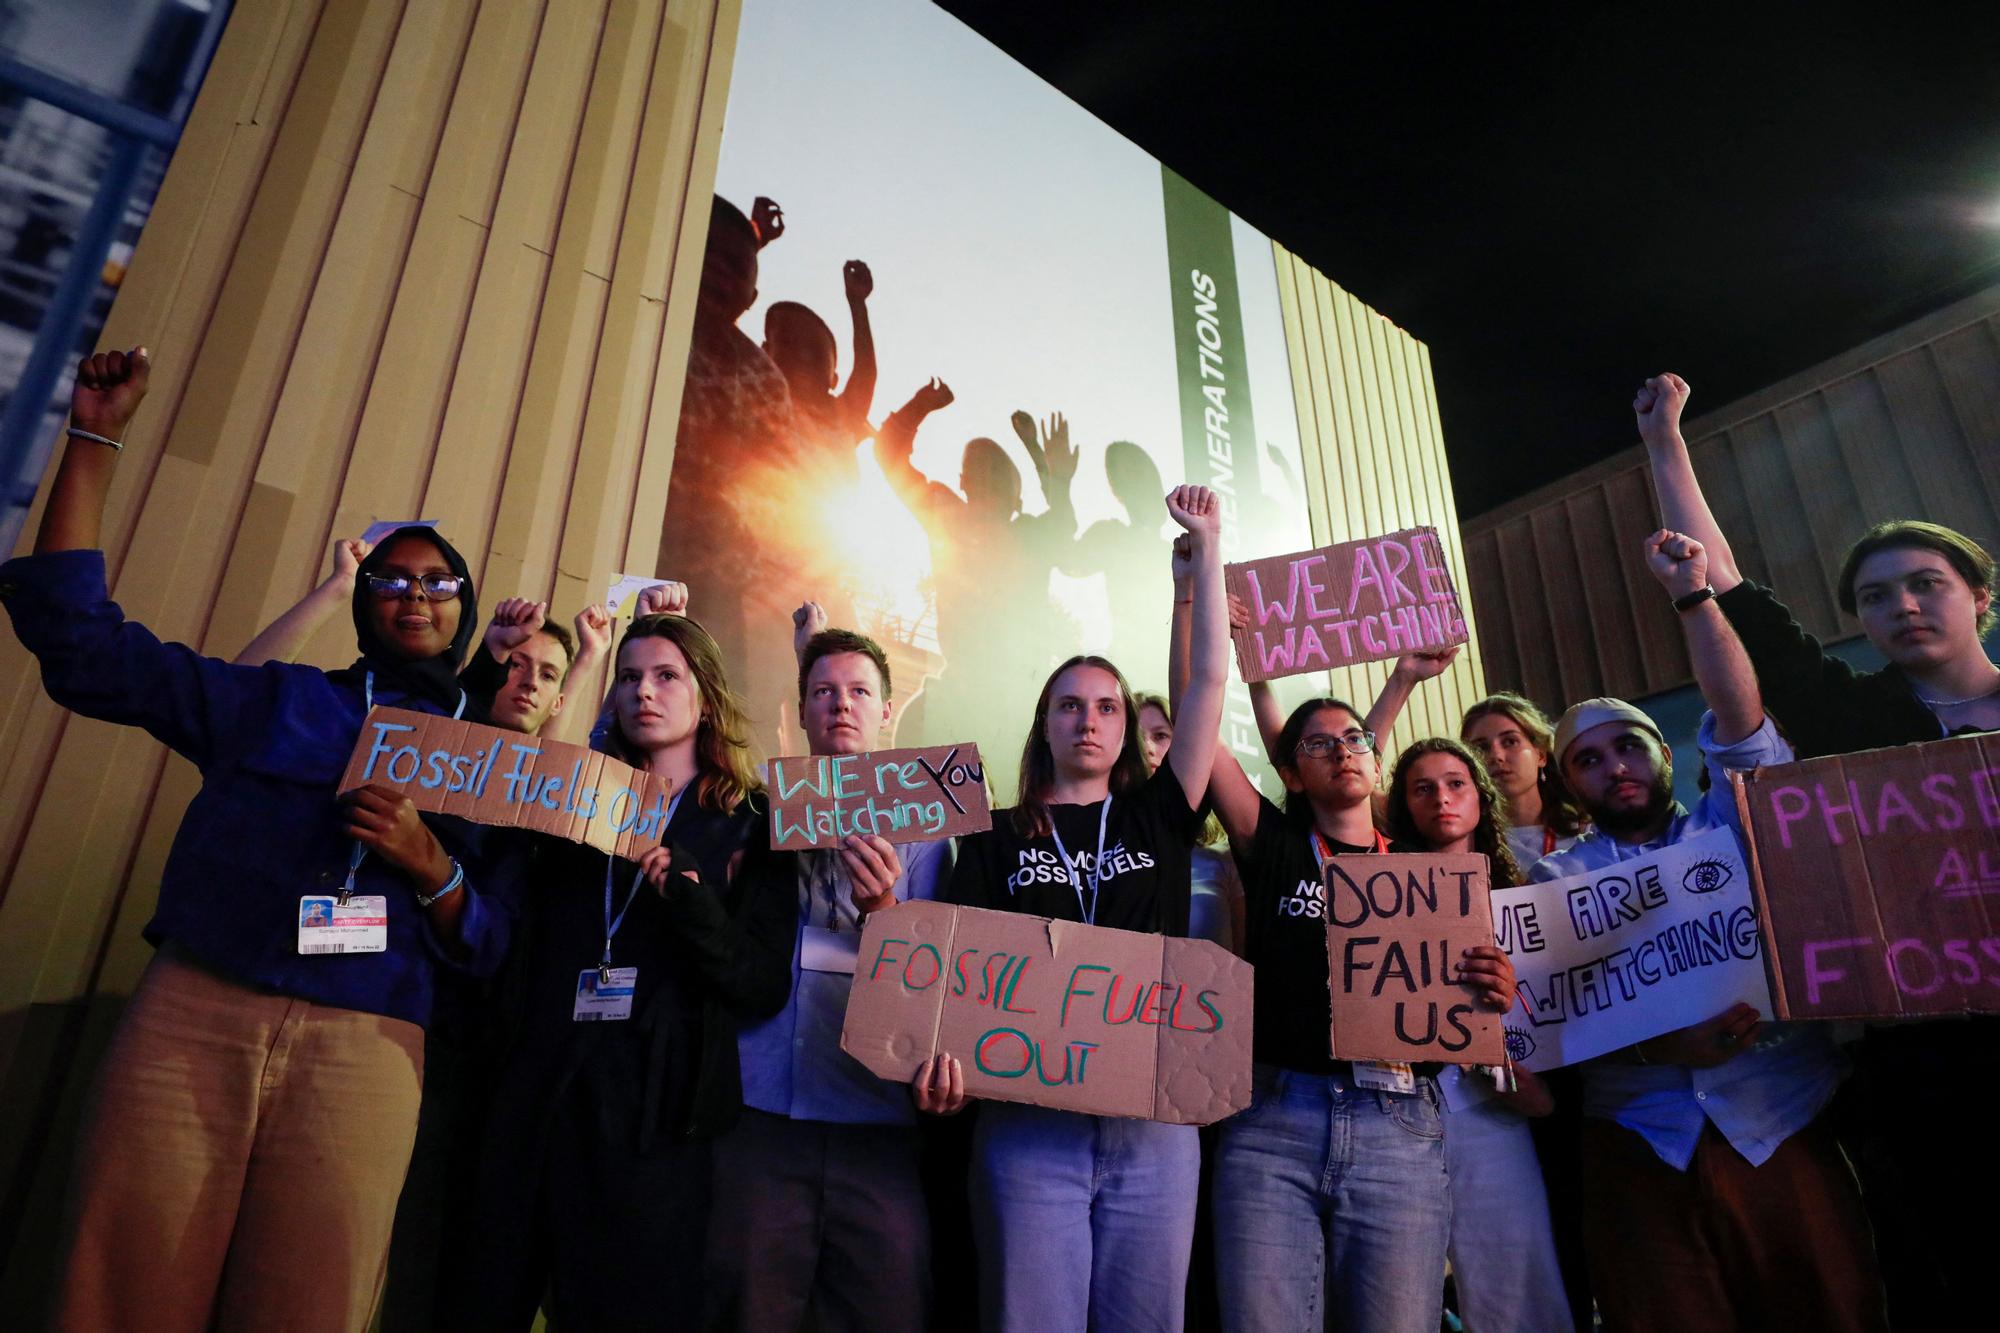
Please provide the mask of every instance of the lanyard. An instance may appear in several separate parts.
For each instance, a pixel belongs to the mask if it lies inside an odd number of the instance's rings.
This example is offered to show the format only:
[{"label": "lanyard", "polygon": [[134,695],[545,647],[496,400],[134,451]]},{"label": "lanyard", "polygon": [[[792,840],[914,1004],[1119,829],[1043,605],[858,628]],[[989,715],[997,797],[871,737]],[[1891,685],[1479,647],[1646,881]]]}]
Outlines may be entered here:
[{"label": "lanyard", "polygon": [[[1310,834],[1311,844],[1314,850],[1317,863],[1323,865],[1335,855],[1328,842],[1316,828]],[[1379,831],[1373,831],[1373,853],[1378,854],[1387,854],[1390,846],[1385,836]]]},{"label": "lanyard", "polygon": [[[357,887],[357,872],[366,855],[366,848],[357,841],[352,845],[348,870],[343,886],[338,896],[340,906],[347,906]],[[364,673],[364,717],[373,707],[373,674],[372,669]],[[466,706],[466,694],[461,688],[457,705],[452,716],[454,721],[460,719]]]},{"label": "lanyard", "polygon": [[1549,825],[1543,825],[1543,846],[1542,853],[1545,857],[1556,852],[1558,839],[1553,827]]},{"label": "lanyard", "polygon": [[[614,857],[607,855],[604,901],[605,940],[599,968],[600,980],[608,984],[612,958],[612,946],[615,936],[637,895],[644,877],[643,870],[636,871],[622,906],[614,917],[612,913]],[[663,831],[670,826],[681,799],[687,790],[684,786],[670,801],[662,827]]]},{"label": "lanyard", "polygon": [[1085,924],[1094,926],[1099,901],[1108,817],[1113,800],[1108,793],[1101,810],[1096,856],[1090,871],[1089,879],[1091,896],[1088,910],[1085,909],[1082,877],[1071,861],[1052,815],[1049,830],[1077,898],[1080,914]]}]

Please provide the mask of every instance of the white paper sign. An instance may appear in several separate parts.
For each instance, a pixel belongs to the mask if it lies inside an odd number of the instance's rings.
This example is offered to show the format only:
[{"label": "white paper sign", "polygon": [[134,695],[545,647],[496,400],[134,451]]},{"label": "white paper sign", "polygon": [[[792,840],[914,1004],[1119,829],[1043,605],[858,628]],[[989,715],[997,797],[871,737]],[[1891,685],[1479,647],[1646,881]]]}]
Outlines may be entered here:
[{"label": "white paper sign", "polygon": [[1508,1050],[1516,1063],[1537,1071],[1572,1064],[1714,1017],[1740,1000],[1768,1017],[1772,1012],[1751,879],[1734,832],[1720,827],[1654,853],[1575,877],[1491,892],[1495,937],[1512,958],[1519,985],[1517,1004],[1504,1021]]},{"label": "white paper sign", "polygon": [[649,587],[658,586],[667,581],[654,576],[627,574],[617,574],[607,592],[606,604],[614,619],[629,619],[634,615],[639,593]]}]

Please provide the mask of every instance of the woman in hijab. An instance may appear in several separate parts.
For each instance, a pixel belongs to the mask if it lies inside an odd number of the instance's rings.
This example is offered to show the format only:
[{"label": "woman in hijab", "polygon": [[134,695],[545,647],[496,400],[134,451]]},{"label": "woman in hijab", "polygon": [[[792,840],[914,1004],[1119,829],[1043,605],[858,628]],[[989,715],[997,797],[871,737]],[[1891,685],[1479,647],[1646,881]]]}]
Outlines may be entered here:
[{"label": "woman in hijab", "polygon": [[98,530],[123,431],[144,394],[149,364],[144,351],[96,354],[79,367],[67,447],[33,554],[0,566],[0,595],[53,700],[87,717],[141,727],[197,766],[203,779],[175,835],[146,937],[158,948],[108,1047],[85,1120],[68,1212],[69,1248],[55,1324],[78,1329],[352,1329],[366,1326],[379,1291],[392,1214],[411,1151],[422,1077],[423,1037],[440,966],[488,973],[505,951],[519,895],[507,863],[484,854],[490,831],[419,813],[390,788],[336,791],[368,710],[376,704],[453,717],[465,711],[454,673],[477,622],[470,579],[460,555],[428,528],[400,528],[361,565],[353,606],[361,657],[338,673],[283,663],[240,667],[157,639],[110,602]]}]

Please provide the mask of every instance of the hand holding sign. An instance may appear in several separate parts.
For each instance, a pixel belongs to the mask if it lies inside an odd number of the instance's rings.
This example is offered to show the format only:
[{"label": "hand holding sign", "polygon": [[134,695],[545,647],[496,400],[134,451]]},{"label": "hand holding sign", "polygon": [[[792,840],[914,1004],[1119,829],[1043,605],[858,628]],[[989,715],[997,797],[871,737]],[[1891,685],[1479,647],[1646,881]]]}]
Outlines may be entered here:
[{"label": "hand holding sign", "polygon": [[1493,945],[1479,945],[1466,949],[1462,954],[1459,969],[1460,980],[1471,986],[1482,1004],[1498,1012],[1504,1012],[1513,1006],[1517,983],[1511,960],[1504,951]]},{"label": "hand holding sign", "polygon": [[1738,1002],[1714,1018],[1635,1044],[1635,1049],[1648,1063],[1697,1068],[1711,1068],[1726,1063],[1750,1047],[1760,1030],[1760,1012],[1749,1004]]},{"label": "hand holding sign", "polygon": [[346,835],[405,874],[427,891],[442,887],[451,877],[449,858],[408,797],[388,787],[372,783],[343,794],[338,800],[344,809]]},{"label": "hand holding sign", "polygon": [[922,1113],[940,1116],[955,1115],[962,1111],[970,1100],[966,1092],[962,1064],[956,1057],[941,1052],[928,1057],[918,1069],[911,1082],[912,1093],[917,1109]]},{"label": "hand holding sign", "polygon": [[850,834],[842,842],[838,853],[850,876],[850,889],[855,907],[861,916],[895,905],[894,888],[903,874],[903,866],[894,846],[881,837],[871,834]]}]

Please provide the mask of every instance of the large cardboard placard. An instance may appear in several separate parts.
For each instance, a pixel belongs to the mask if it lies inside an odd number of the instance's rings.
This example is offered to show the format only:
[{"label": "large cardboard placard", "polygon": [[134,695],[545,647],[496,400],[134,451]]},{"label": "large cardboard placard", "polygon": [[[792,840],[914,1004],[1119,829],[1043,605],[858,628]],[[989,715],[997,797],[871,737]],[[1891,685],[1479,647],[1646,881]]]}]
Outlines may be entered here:
[{"label": "large cardboard placard", "polygon": [[974,833],[992,827],[983,767],[976,744],[965,744],[880,751],[856,755],[818,755],[773,759],[770,764],[771,844],[776,850],[807,850],[834,845],[849,834],[873,834],[897,843]]},{"label": "large cardboard placard", "polygon": [[674,784],[582,746],[543,740],[525,734],[429,714],[378,706],[369,712],[339,787],[342,792],[373,783],[407,795],[420,810],[446,814],[483,824],[520,827],[585,844],[628,860],[661,843]]},{"label": "large cardboard placard", "polygon": [[1769,1016],[1772,1012],[1748,870],[1733,830],[1720,827],[1645,856],[1568,878],[1492,892],[1497,939],[1513,961],[1519,987],[1517,1003],[1505,1021],[1509,1053],[1516,1062],[1535,1071],[1572,1064],[1708,1019],[1743,1001]]},{"label": "large cardboard placard", "polygon": [[1339,1059],[1498,1064],[1505,1054],[1499,1013],[1480,1004],[1471,985],[1457,979],[1463,949],[1495,943],[1488,900],[1491,868],[1482,854],[1339,855],[1323,863],[1332,1008],[1332,1054]]},{"label": "large cardboard placard", "polygon": [[1436,650],[1468,641],[1469,633],[1435,528],[1421,527],[1298,553],[1230,564],[1224,569],[1227,586],[1250,610],[1249,623],[1234,635],[1240,674],[1247,683],[1391,658],[1410,652]]},{"label": "large cardboard placard", "polygon": [[1880,1018],[2000,1011],[2000,736],[1972,736],[1777,765],[1733,776],[1752,854],[1759,905],[1770,950],[1777,1013],[1785,1018]]},{"label": "large cardboard placard", "polygon": [[841,1047],[881,1077],[907,1083],[927,1057],[942,1051],[961,1060],[969,1093],[984,1098],[1173,1123],[1209,1124],[1247,1106],[1251,1098],[1252,968],[1216,944],[916,900],[870,916],[864,927]]}]

